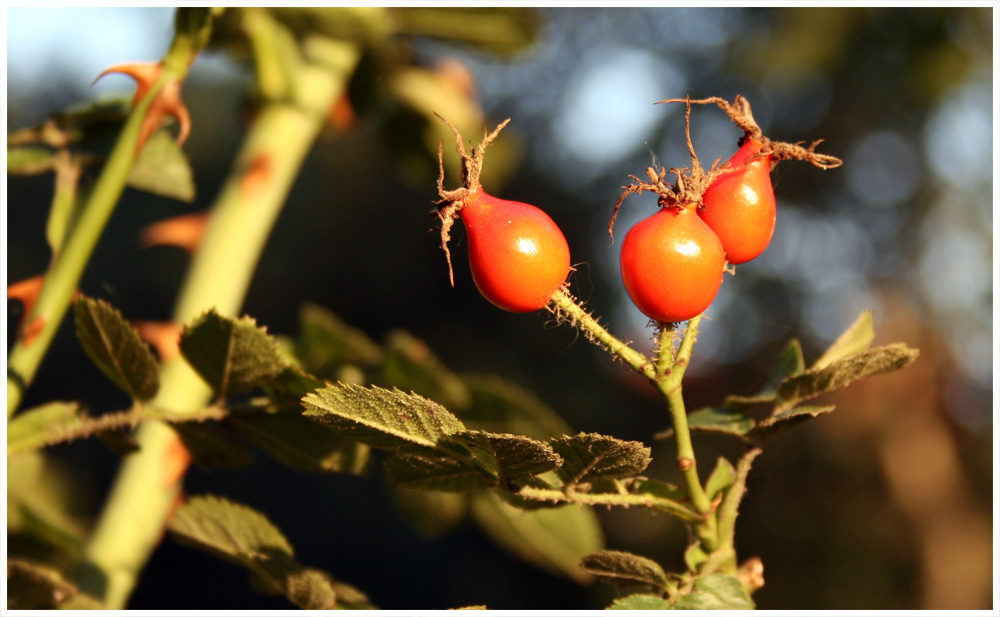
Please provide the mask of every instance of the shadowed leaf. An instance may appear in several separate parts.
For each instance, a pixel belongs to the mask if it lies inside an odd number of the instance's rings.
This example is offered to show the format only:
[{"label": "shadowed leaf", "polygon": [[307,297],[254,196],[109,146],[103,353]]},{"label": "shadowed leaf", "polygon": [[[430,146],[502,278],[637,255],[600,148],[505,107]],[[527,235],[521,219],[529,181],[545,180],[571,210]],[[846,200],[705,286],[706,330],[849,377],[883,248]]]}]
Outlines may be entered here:
[{"label": "shadowed leaf", "polygon": [[135,329],[123,319],[119,312],[104,301],[81,297],[76,302],[74,308],[77,335],[86,353],[104,374],[134,399],[144,401],[153,397],[159,389],[159,376],[157,362],[148,345],[142,341]]},{"label": "shadowed leaf", "polygon": [[273,414],[242,414],[229,417],[225,423],[242,437],[259,448],[280,463],[294,469],[307,472],[360,474],[365,470],[368,460],[369,447],[349,440],[326,425],[321,425],[298,414],[277,413]]},{"label": "shadowed leaf", "polygon": [[662,591],[668,584],[666,574],[660,565],[650,559],[626,552],[606,550],[585,557],[582,561],[581,566],[584,571],[603,581],[620,586],[643,585],[649,586]]},{"label": "shadowed leaf", "polygon": [[192,497],[189,502],[177,508],[169,523],[169,528],[178,540],[234,562],[250,570],[256,581],[273,591],[282,593],[300,608],[312,610],[333,609],[336,605],[336,595],[333,582],[328,575],[318,570],[303,567],[295,560],[293,549],[279,530],[262,514],[245,506],[212,496]]},{"label": "shadowed leaf", "polygon": [[300,308],[299,315],[300,334],[296,342],[296,354],[310,371],[319,376],[333,377],[338,367],[344,364],[349,364],[367,367],[379,364],[382,360],[383,353],[380,347],[363,332],[347,324],[332,312],[320,306],[307,303]]},{"label": "shadowed leaf", "polygon": [[385,342],[385,354],[381,370],[381,381],[405,391],[410,391],[435,401],[448,408],[458,412],[469,407],[471,399],[468,389],[463,381],[446,367],[431,351],[424,342],[401,330],[395,330],[388,335]]},{"label": "shadowed leaf", "polygon": [[846,386],[852,382],[864,378],[898,370],[915,361],[919,354],[918,350],[912,349],[901,343],[896,343],[871,349],[833,362],[824,368],[810,371],[783,381],[778,388],[778,395],[781,400],[776,408],[777,413],[793,408],[800,402]]},{"label": "shadowed leaf", "polygon": [[58,571],[41,565],[18,559],[7,559],[7,589],[6,606],[11,610],[41,610],[58,608],[61,603],[74,597],[78,592],[76,586],[66,581]]},{"label": "shadowed leaf", "polygon": [[199,317],[192,325],[185,328],[181,336],[180,349],[185,358],[220,398],[235,393],[247,391],[262,385],[282,372],[287,366],[272,338],[250,318],[233,319],[222,316],[212,310]]},{"label": "shadowed leaf", "polygon": [[572,432],[568,424],[548,406],[533,394],[517,385],[494,376],[463,376],[472,397],[472,406],[462,416],[464,422],[473,428],[500,433],[511,433],[541,440],[546,440],[568,434]]},{"label": "shadowed leaf", "polygon": [[590,576],[580,569],[579,565],[584,556],[603,550],[603,539],[598,518],[590,507],[574,505],[527,511],[513,507],[492,492],[482,492],[471,497],[472,515],[482,528],[500,545],[519,557],[548,571],[570,577],[579,582],[590,581]]},{"label": "shadowed leaf", "polygon": [[747,435],[751,440],[758,441],[771,436],[776,433],[793,427],[805,421],[834,410],[835,406],[801,406],[780,412],[773,416],[760,421]]}]

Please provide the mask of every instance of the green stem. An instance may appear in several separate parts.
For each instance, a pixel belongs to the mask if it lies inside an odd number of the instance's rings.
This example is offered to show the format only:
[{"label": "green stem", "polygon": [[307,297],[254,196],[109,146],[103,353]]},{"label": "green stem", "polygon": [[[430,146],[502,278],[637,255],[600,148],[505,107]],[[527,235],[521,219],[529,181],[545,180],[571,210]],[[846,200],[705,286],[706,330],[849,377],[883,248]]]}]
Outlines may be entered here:
[{"label": "green stem", "polygon": [[[220,314],[233,315],[239,310],[262,249],[303,160],[322,127],[330,107],[343,90],[359,58],[358,49],[351,43],[313,40],[306,43],[307,49],[323,57],[321,62],[304,62],[295,76],[295,96],[263,106],[240,151],[233,172],[216,200],[203,240],[191,266],[174,313],[175,323],[187,323],[213,306]],[[142,423],[138,435],[140,451],[129,456],[118,475],[87,550],[91,572],[80,581],[85,590],[101,599],[109,610],[124,607],[140,572],[159,539],[180,488],[181,476],[164,483],[164,471],[176,457],[177,435],[166,426],[156,423]],[[178,414],[191,413],[209,402],[209,388],[180,356],[163,365],[160,390],[152,405]],[[265,12],[253,12],[253,28],[279,28]]]},{"label": "green stem", "polygon": [[[137,153],[136,147],[147,109],[169,79],[182,79],[191,63],[205,42],[207,25],[202,26],[195,34],[188,29],[178,29],[170,49],[163,60],[164,68],[158,80],[143,99],[134,106],[89,197],[64,244],[58,251],[46,276],[35,306],[23,321],[27,328],[21,332],[8,357],[7,382],[7,418],[15,413],[26,389],[33,379],[61,323],[91,255],[123,191]],[[185,15],[198,17],[200,9],[182,9]]]},{"label": "green stem", "polygon": [[561,490],[532,487],[522,487],[517,495],[527,499],[557,503],[574,503],[592,505],[619,506],[625,507],[634,506],[647,507],[660,510],[678,517],[687,522],[694,524],[704,523],[703,517],[680,503],[671,500],[648,495],[619,494],[609,493],[590,493],[574,492],[571,497]]},{"label": "green stem", "polygon": [[644,355],[636,351],[623,342],[612,335],[591,315],[584,310],[564,289],[559,289],[551,295],[551,302],[555,307],[554,312],[559,316],[564,318],[583,331],[590,340],[599,344],[628,364],[632,369],[650,379],[655,379],[655,371],[652,362]]},{"label": "green stem", "polygon": [[654,383],[667,403],[673,426],[678,462],[688,495],[699,513],[708,514],[713,507],[700,481],[697,469],[697,463],[687,419],[686,408],[682,393],[682,380],[689,362],[701,317],[700,314],[689,321],[675,357],[670,339],[673,332],[664,327],[661,332],[657,361],[657,377]]}]

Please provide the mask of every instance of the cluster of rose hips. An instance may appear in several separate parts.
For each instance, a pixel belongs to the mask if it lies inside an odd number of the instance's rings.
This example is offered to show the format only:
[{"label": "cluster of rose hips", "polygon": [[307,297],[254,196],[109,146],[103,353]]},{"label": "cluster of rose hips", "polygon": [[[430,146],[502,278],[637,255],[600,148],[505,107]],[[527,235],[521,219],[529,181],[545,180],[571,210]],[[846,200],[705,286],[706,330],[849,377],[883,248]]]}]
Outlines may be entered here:
[{"label": "cluster of rose hips", "polygon": [[[738,95],[733,105],[719,98],[660,101],[687,103],[688,144],[692,158],[691,168],[669,170],[678,178],[675,186],[665,183],[666,169],[647,169],[648,183],[633,177],[615,206],[615,216],[625,196],[650,190],[658,195],[659,211],[631,227],[621,246],[621,271],[623,283],[632,301],[645,315],[658,322],[682,322],[701,314],[716,297],[728,264],[740,264],[752,260],[766,249],[774,232],[777,208],[769,173],[779,160],[794,158],[808,161],[824,169],[839,166],[839,159],[813,152],[818,141],[808,147],[768,140],[754,122],[748,102]],[[442,247],[446,253],[450,227],[456,218],[461,218],[468,233],[470,270],[483,297],[504,310],[526,313],[544,308],[554,293],[562,287],[571,268],[568,245],[560,229],[545,212],[532,205],[499,199],[487,194],[478,183],[484,151],[507,122],[503,123],[469,155],[457,130],[453,126],[463,164],[463,187],[448,192],[443,185],[443,162],[438,184],[441,199],[437,213],[442,222]],[[690,140],[690,112],[692,103],[715,103],[745,132],[734,155],[725,163],[704,171],[695,154]],[[613,230],[614,214],[608,229]]]}]

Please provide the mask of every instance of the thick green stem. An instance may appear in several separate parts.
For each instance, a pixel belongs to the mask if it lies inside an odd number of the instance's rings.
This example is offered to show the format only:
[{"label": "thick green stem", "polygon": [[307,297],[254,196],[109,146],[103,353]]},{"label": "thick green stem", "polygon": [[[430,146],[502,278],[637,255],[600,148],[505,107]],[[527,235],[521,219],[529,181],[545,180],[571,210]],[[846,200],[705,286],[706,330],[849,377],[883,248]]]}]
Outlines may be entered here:
[{"label": "thick green stem", "polygon": [[25,390],[33,379],[67,310],[85,267],[124,189],[136,155],[136,147],[146,112],[164,85],[171,79],[182,80],[191,63],[206,41],[210,26],[204,9],[179,9],[187,18],[186,28],[178,27],[171,48],[163,60],[164,70],[145,97],[134,106],[99,177],[69,235],[57,253],[45,279],[35,306],[23,321],[25,325],[8,357],[7,384],[7,418],[11,417],[19,406]]},{"label": "thick green stem", "polygon": [[[212,307],[221,314],[234,315],[240,308],[264,244],[304,158],[321,129],[331,104],[343,91],[360,55],[353,44],[329,41],[307,41],[307,50],[314,50],[323,62],[303,62],[295,76],[295,96],[263,106],[239,153],[234,170],[216,201],[201,245],[190,268],[173,316],[176,323],[186,323]],[[110,609],[124,608],[140,571],[160,538],[184,474],[169,475],[164,483],[164,470],[176,465],[177,437],[167,425],[143,424],[138,434],[140,450],[124,462],[86,552],[91,571],[80,582]],[[198,410],[209,401],[210,390],[180,356],[166,362],[162,370],[160,392],[151,405],[180,415]],[[266,14],[258,12],[256,27],[273,27]]]}]

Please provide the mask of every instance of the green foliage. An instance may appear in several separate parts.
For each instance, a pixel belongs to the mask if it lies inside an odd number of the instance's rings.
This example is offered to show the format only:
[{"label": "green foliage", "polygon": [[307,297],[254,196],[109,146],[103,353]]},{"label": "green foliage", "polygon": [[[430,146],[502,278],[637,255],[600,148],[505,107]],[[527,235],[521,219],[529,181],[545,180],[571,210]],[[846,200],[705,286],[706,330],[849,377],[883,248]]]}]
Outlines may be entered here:
[{"label": "green foliage", "polygon": [[159,389],[157,362],[147,344],[141,340],[134,328],[123,319],[118,311],[102,300],[80,297],[74,305],[77,334],[85,352],[104,374],[134,399],[144,401],[153,397]]},{"label": "green foliage", "polygon": [[664,593],[669,585],[667,575],[659,564],[650,559],[626,552],[606,550],[584,557],[580,567],[586,572],[605,582],[620,586],[646,586],[658,593]]},{"label": "green foliage", "polygon": [[[304,567],[295,560],[292,547],[281,533],[265,516],[245,506],[212,496],[194,497],[176,510],[169,524],[170,531],[181,541],[247,568],[255,576],[254,581],[265,590],[283,594],[298,607],[309,610],[326,610],[338,607],[337,587],[331,577],[322,571]],[[365,603],[355,595],[351,600],[352,604]]]},{"label": "green foliage", "polygon": [[151,136],[140,152],[128,176],[128,183],[132,188],[190,203],[194,201],[196,190],[193,178],[193,173],[187,158],[180,147],[167,131],[161,129]]},{"label": "green foliage", "polygon": [[672,607],[676,609],[693,610],[747,610],[755,608],[755,604],[736,578],[725,574],[714,573],[694,579],[694,590],[681,596]]},{"label": "green foliage", "polygon": [[[784,349],[773,366],[770,380],[759,393],[749,396],[727,396],[723,407],[700,408],[687,416],[691,431],[727,433],[751,443],[758,443],[775,434],[793,427],[804,421],[834,411],[834,405],[800,405],[806,401],[843,388],[858,380],[902,369],[919,357],[919,351],[899,342],[869,349],[874,337],[871,312],[866,311],[828,348],[812,366],[806,369],[802,356],[801,345],[794,338]],[[756,410],[764,410],[764,417],[755,419],[749,415]],[[657,435],[664,438],[672,435],[672,430]]]},{"label": "green foliage", "polygon": [[471,501],[472,515],[484,530],[499,544],[515,555],[553,573],[570,577],[580,582],[587,582],[591,578],[578,567],[584,556],[603,549],[603,535],[596,515],[591,508],[577,505],[567,505],[562,507],[527,511],[514,507],[492,492],[475,493]]},{"label": "green foliage", "polygon": [[248,391],[261,386],[281,373],[287,365],[272,338],[250,318],[235,320],[221,316],[212,309],[183,330],[180,341],[180,349],[185,358],[220,398],[236,393]]},{"label": "green foliage", "polygon": [[608,610],[662,610],[674,608],[669,602],[660,596],[649,594],[634,594],[615,600]]},{"label": "green foliage", "polygon": [[602,435],[581,433],[571,437],[563,437],[552,441],[553,449],[563,458],[564,462],[557,472],[565,484],[572,485],[602,479],[610,479],[630,477],[640,474],[648,465],[651,460],[649,448],[638,442],[629,442]]}]

